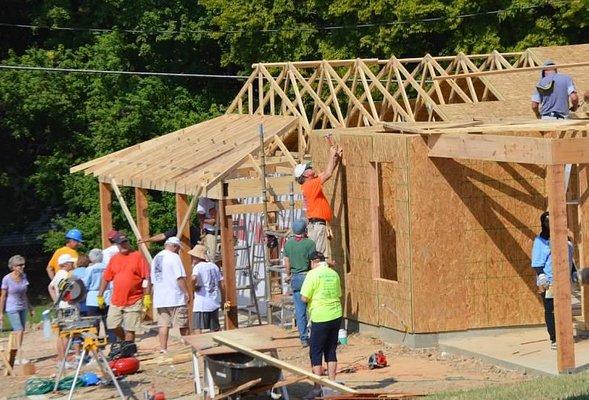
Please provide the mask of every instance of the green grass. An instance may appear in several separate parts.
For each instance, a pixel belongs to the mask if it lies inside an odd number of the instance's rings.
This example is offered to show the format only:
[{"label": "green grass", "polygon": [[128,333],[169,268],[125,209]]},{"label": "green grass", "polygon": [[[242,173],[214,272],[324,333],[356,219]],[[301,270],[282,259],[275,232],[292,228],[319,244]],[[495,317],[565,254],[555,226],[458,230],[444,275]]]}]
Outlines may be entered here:
[{"label": "green grass", "polygon": [[578,400],[585,399],[589,400],[589,372],[585,372],[573,375],[565,375],[557,377],[544,377],[518,383],[508,384],[501,386],[489,386],[484,388],[452,392],[444,392],[427,397],[428,400],[453,400],[472,399],[491,400],[538,399],[545,399]]}]

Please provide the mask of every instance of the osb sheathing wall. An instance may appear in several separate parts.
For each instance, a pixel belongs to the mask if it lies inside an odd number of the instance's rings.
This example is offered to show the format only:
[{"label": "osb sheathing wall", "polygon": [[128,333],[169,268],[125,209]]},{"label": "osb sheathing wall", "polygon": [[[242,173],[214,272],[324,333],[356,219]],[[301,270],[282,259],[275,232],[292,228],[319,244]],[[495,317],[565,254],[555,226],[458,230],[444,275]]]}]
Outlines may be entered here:
[{"label": "osb sheathing wall", "polygon": [[[475,328],[537,324],[543,321],[542,307],[536,291],[534,272],[530,267],[530,255],[533,239],[539,230],[539,216],[545,208],[544,168],[530,165],[428,158],[426,142],[419,136],[378,133],[369,130],[356,129],[332,132],[345,151],[344,166],[326,186],[325,191],[334,208],[332,251],[341,272],[345,283],[345,310],[347,318],[370,324],[418,333],[460,330]],[[388,258],[393,251],[396,258],[398,281],[379,279],[379,271],[375,271],[370,184],[370,162],[382,162],[381,183],[381,255]],[[311,154],[315,167],[322,171],[326,164],[329,149],[319,132],[311,135]]]}]

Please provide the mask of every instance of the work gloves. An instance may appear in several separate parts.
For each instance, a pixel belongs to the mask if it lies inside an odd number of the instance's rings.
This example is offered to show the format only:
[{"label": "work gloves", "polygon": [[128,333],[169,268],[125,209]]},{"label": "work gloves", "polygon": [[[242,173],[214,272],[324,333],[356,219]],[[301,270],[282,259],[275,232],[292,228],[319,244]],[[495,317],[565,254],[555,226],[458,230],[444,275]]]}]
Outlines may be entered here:
[{"label": "work gloves", "polygon": [[97,302],[99,309],[104,309],[105,307],[105,301],[103,296],[101,295],[97,295]]},{"label": "work gloves", "polygon": [[152,298],[150,294],[145,294],[143,297],[143,307],[146,311],[152,308]]}]

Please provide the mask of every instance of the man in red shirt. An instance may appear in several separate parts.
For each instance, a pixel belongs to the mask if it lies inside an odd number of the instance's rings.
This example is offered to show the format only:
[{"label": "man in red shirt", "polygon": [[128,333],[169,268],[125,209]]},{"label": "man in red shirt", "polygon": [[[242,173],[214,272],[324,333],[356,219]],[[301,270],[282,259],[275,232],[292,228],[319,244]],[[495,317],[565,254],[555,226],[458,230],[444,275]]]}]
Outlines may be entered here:
[{"label": "man in red shirt", "polygon": [[135,338],[135,333],[141,322],[141,309],[150,309],[152,304],[149,279],[150,273],[150,268],[144,257],[140,252],[132,250],[128,239],[124,234],[120,233],[112,240],[119,247],[119,252],[112,257],[103,274],[97,298],[98,306],[104,308],[103,294],[109,282],[113,281],[113,287],[111,301],[107,317],[107,329],[112,330],[122,340],[133,342]]},{"label": "man in red shirt", "polygon": [[295,167],[294,172],[295,179],[300,184],[306,206],[306,214],[309,223],[307,229],[309,238],[315,242],[316,246],[316,250],[322,253],[328,257],[330,256],[330,249],[328,245],[328,237],[326,224],[332,219],[332,212],[328,202],[323,192],[323,183],[330,179],[334,171],[341,159],[343,152],[339,146],[335,145],[330,147],[330,158],[326,169],[322,172],[317,172],[312,168],[310,164],[299,164]]}]

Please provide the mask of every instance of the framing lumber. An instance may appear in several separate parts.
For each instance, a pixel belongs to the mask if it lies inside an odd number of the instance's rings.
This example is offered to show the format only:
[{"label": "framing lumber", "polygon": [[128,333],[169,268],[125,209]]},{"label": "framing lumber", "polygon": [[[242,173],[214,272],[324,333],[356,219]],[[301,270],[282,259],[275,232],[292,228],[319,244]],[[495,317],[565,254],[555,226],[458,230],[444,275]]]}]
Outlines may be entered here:
[{"label": "framing lumber", "polygon": [[[192,272],[191,258],[186,250],[191,248],[190,224],[186,223],[182,225],[187,216],[190,216],[191,212],[190,206],[194,207],[197,197],[193,196],[189,206],[188,200],[188,196],[183,194],[176,194],[175,198],[176,202],[176,208],[177,234],[184,247],[184,251],[180,251],[179,255],[183,264],[186,275],[186,283],[190,294],[194,293],[191,276]],[[189,295],[188,304],[188,310],[192,310],[193,300],[194,295]],[[188,319],[189,327],[192,327],[192,313],[188,312]]]},{"label": "framing lumber", "polygon": [[[255,213],[259,213],[263,211],[263,205],[259,203],[254,204],[234,204],[226,206],[226,211],[227,215],[246,214]],[[288,210],[290,208],[290,204],[286,201],[269,201],[267,204],[267,208],[268,212],[275,212]],[[304,202],[301,200],[297,201],[296,200],[294,205],[295,209],[302,209],[304,206]]]},{"label": "framing lumber", "polygon": [[[580,235],[579,242],[579,268],[582,270],[589,268],[589,163],[579,164],[579,171],[578,175],[579,185],[579,194],[578,217]],[[581,285],[581,301],[582,315],[586,330],[589,329],[589,285]]]},{"label": "framing lumber", "polygon": [[197,191],[192,197],[191,201],[186,212],[183,217],[180,224],[178,226],[178,232],[183,232],[185,228],[189,223],[191,215],[195,208],[198,202],[200,195],[202,191],[202,187],[199,187]]},{"label": "framing lumber", "polygon": [[[547,68],[543,66],[535,66],[533,67],[529,67],[515,68],[495,70],[483,71],[468,73],[464,73],[445,76],[441,76],[433,77],[434,80],[441,80],[463,78],[467,78],[484,76],[502,74],[517,73],[521,72],[540,71]],[[552,66],[550,68],[573,68],[584,67],[589,66],[589,62],[579,62],[575,63],[565,63]]]},{"label": "framing lumber", "polygon": [[381,210],[381,195],[379,185],[379,176],[380,164],[377,162],[371,162],[369,168],[370,201],[371,211],[372,241],[373,264],[372,273],[372,279],[378,279],[381,275],[381,237],[380,232]]},{"label": "framing lumber", "polygon": [[[138,242],[139,242],[143,239],[140,232],[138,227],[135,222],[126,202],[123,197],[117,184],[114,178],[111,181],[111,186],[117,198],[125,216]],[[138,244],[139,249],[142,253],[150,265],[153,260],[151,255],[145,243],[142,242]]]},{"label": "framing lumber", "polygon": [[281,369],[286,370],[295,374],[307,377],[311,381],[344,393],[354,394],[359,392],[351,388],[325,378],[314,374],[296,366],[290,364],[278,359],[225,338],[212,336],[214,341],[245,354],[263,361],[270,365],[274,366]]},{"label": "framing lumber", "polygon": [[108,238],[108,232],[113,229],[112,218],[112,191],[111,186],[107,183],[99,182],[99,191],[100,213],[101,234],[102,248],[108,248],[111,244]]},{"label": "framing lumber", "polygon": [[[147,190],[140,188],[135,188],[135,196],[136,214],[137,224],[140,234],[142,238],[148,238],[150,235],[149,223],[148,206]],[[146,244],[148,247],[150,245]]]},{"label": "framing lumber", "polygon": [[224,286],[225,300],[229,307],[226,313],[226,326],[229,330],[238,328],[238,306],[236,288],[235,256],[233,230],[233,220],[231,215],[227,214],[226,207],[230,204],[228,199],[223,199],[220,203],[219,214],[221,233],[221,243],[223,278],[222,285]]},{"label": "framing lumber", "polygon": [[575,366],[574,343],[572,317],[570,271],[568,255],[566,198],[563,165],[547,166],[547,180],[548,206],[550,214],[550,241],[554,280],[553,286],[554,298],[554,311],[556,327],[557,353],[557,365],[559,373],[565,373],[573,370]]},{"label": "framing lumber", "polygon": [[426,138],[430,150],[428,154],[431,157],[437,157],[459,159],[473,159],[504,162],[511,162],[529,164],[551,164],[551,143],[546,139],[523,137],[484,135],[452,134],[444,135],[431,135]]}]

